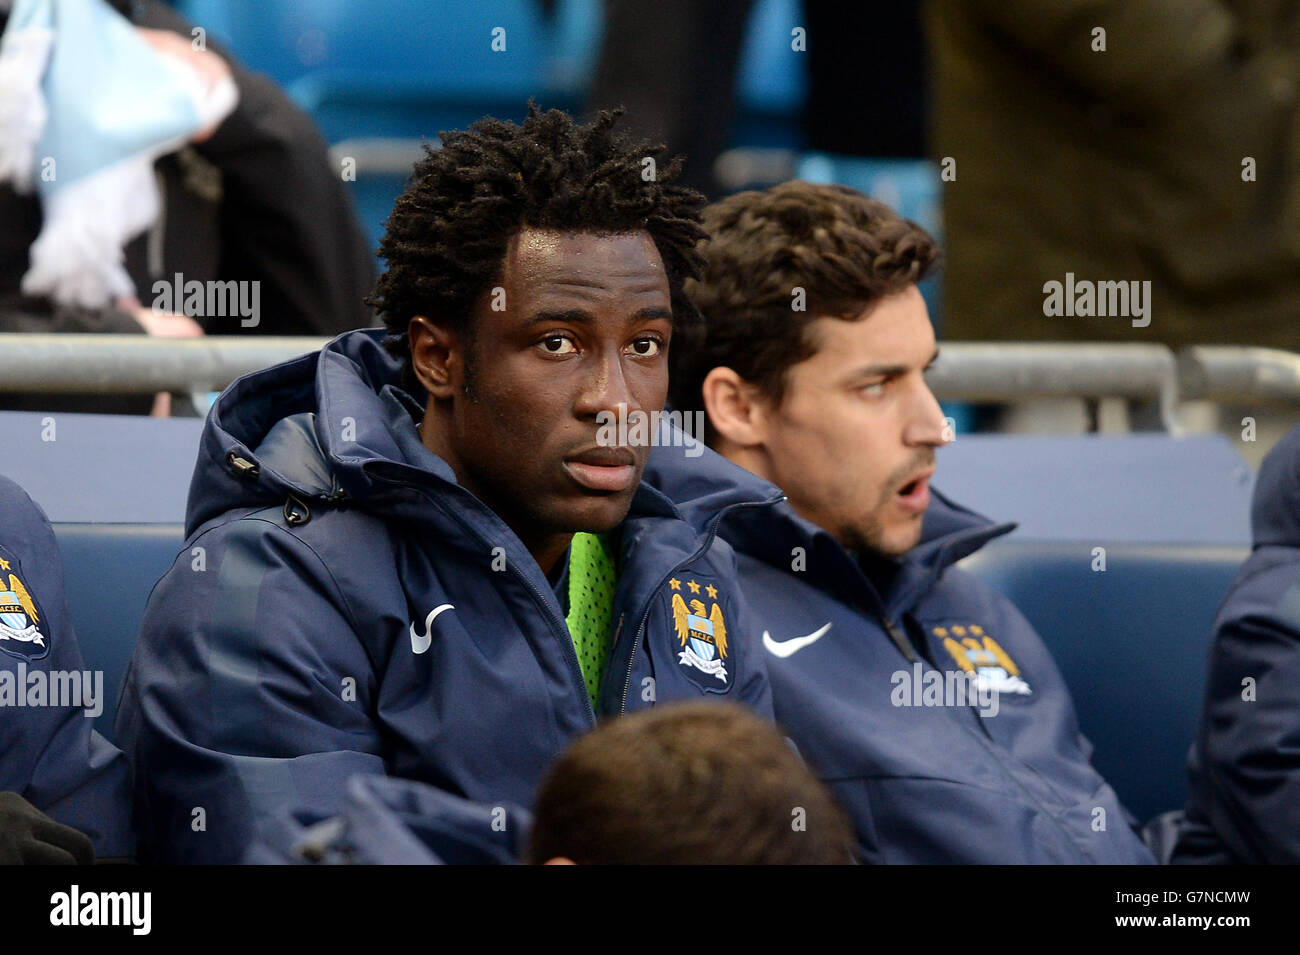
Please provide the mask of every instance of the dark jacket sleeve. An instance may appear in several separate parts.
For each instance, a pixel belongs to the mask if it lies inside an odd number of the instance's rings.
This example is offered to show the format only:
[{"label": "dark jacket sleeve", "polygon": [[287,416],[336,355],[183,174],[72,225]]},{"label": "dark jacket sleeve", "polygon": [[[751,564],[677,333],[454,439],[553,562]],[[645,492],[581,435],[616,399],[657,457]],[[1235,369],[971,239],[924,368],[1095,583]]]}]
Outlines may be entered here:
[{"label": "dark jacket sleeve", "polygon": [[[102,707],[102,694],[116,689],[104,686],[100,673],[97,701],[86,707],[68,705],[14,706],[11,698],[0,715],[0,790],[16,792],[56,821],[84,832],[92,841],[97,857],[125,858],[135,854],[131,818],[129,766],[123,755],[92,728],[96,708]],[[35,675],[40,672],[49,705],[54,703],[55,674],[65,688],[70,677],[82,675],[86,670],[67,611],[62,565],[54,535],[43,512],[16,484],[0,477],[0,512],[5,515],[0,537],[0,577],[8,590],[14,575],[34,600],[43,618],[38,623],[49,649],[41,659],[23,659],[17,654],[0,651],[0,671],[11,692],[32,693]],[[27,687],[20,686],[19,675],[25,674]],[[95,692],[92,672],[91,695]]]},{"label": "dark jacket sleeve", "polygon": [[[362,299],[374,289],[375,262],[339,170],[331,165],[325,143],[309,117],[267,77],[249,71],[210,39],[207,46],[229,62],[240,96],[237,107],[208,140],[194,145],[194,150],[220,170],[222,185],[220,209],[220,280],[260,281],[260,323],[253,331],[268,334],[334,335],[345,330],[377,324]],[[142,26],[171,30],[189,38],[191,25],[161,4],[149,1],[135,19]],[[208,323],[209,334],[247,334],[236,317]]]},{"label": "dark jacket sleeve", "polygon": [[1205,713],[1193,763],[1192,807],[1189,816],[1205,819],[1238,863],[1300,863],[1300,672],[1300,549],[1272,547],[1257,551],[1225,603],[1217,624],[1211,653]]},{"label": "dark jacket sleeve", "polygon": [[47,300],[22,297],[0,298],[0,332],[92,334],[99,333],[124,334],[145,334],[144,327],[130,314],[112,307],[89,309],[74,307],[52,306]]},{"label": "dark jacket sleeve", "polygon": [[300,809],[320,819],[340,812],[346,780],[356,773],[385,774],[380,730],[372,718],[379,678],[333,577],[312,549],[274,521],[250,516],[214,526],[192,538],[151,595],[119,707],[116,734],[135,765],[142,848],[151,860],[170,862],[238,863],[259,829],[285,810]]}]

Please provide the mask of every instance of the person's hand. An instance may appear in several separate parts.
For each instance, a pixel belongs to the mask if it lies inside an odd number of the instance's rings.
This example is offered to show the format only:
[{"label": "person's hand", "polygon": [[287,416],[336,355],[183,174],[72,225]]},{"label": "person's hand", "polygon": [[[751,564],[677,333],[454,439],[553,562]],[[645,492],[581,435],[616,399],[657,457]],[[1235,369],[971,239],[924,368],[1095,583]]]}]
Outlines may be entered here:
[{"label": "person's hand", "polygon": [[51,820],[15,792],[0,792],[0,865],[27,864],[91,864],[95,858],[90,838],[77,830]]},{"label": "person's hand", "polygon": [[138,307],[132,312],[138,323],[143,326],[147,334],[152,336],[174,338],[195,338],[204,336],[204,330],[194,319],[184,315],[168,312],[157,312],[147,307]]}]

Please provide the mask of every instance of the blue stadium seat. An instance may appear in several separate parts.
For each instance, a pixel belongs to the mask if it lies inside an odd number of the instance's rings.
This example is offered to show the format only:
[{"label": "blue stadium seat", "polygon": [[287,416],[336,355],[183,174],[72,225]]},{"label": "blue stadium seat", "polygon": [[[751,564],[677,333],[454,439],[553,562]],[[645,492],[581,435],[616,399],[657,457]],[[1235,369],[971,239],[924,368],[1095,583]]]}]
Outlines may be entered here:
[{"label": "blue stadium seat", "polygon": [[[338,71],[371,76],[417,73],[449,89],[483,89],[510,90],[539,78],[551,36],[535,0],[240,0],[182,0],[176,5],[181,13],[230,47],[249,68],[267,73],[284,86],[313,73]],[[492,50],[493,29],[504,29],[505,50]]]},{"label": "blue stadium seat", "polygon": [[[1011,599],[1042,635],[1071,689],[1082,728],[1095,747],[1095,763],[1139,820],[1182,806],[1186,795],[1185,758],[1196,731],[1204,686],[1208,644],[1215,614],[1237,569],[1249,551],[1253,473],[1228,440],[1219,435],[1178,438],[1147,434],[1122,436],[964,435],[938,452],[936,485],[952,499],[993,519],[1019,521],[1019,530],[986,546],[961,564]],[[1094,547],[1106,547],[1106,572],[1093,571]]]},{"label": "blue stadium seat", "polygon": [[203,421],[198,420],[62,413],[0,412],[0,443],[8,452],[3,473],[25,489],[51,521],[64,566],[65,592],[70,616],[87,668],[104,671],[104,709],[94,725],[110,740],[119,692],[151,589],[177,556],[182,544],[185,503]]},{"label": "blue stadium seat", "polygon": [[[177,0],[177,9],[237,54],[248,67],[269,74],[312,113],[330,141],[365,135],[435,136],[439,130],[461,128],[485,113],[518,120],[528,96],[561,108],[580,109],[596,66],[603,29],[601,0],[559,0],[553,22],[545,19],[536,0],[313,0]],[[737,80],[740,107],[735,142],[745,145],[797,148],[801,140],[799,113],[808,94],[804,54],[791,49],[791,30],[802,24],[800,0],[758,0],[747,26]],[[492,29],[505,29],[506,51],[491,50]]]},{"label": "blue stadium seat", "polygon": [[[271,74],[317,121],[329,142],[357,136],[405,136],[435,138],[438,130],[461,128],[486,113],[519,120],[531,95],[544,105],[573,106],[574,90],[560,87],[552,70],[558,32],[532,0],[441,0],[386,0],[368,3],[357,0],[317,0],[311,4],[286,0],[186,0],[180,10],[231,48],[248,67]],[[579,9],[559,21],[569,42],[582,39],[587,20]],[[572,83],[582,65],[570,53],[567,77]]]},{"label": "blue stadium seat", "polygon": [[[1248,550],[1246,546],[1213,546],[1024,540],[1013,537],[993,542],[961,564],[1012,600],[1037,630],[1050,649],[1073,695],[1082,731],[1095,746],[1094,764],[1140,822],[1185,804],[1187,792],[1185,760],[1196,733],[1202,705],[1211,628],[1219,606]],[[1095,546],[1105,548],[1105,571],[1100,570]]]},{"label": "blue stadium seat", "polygon": [[1250,506],[1254,474],[1229,441],[1221,435],[1174,437],[1158,434],[1057,436],[1047,435],[959,435],[957,440],[937,451],[936,486],[955,501],[993,519],[1018,521],[1017,536],[1042,540],[1090,542],[1112,541],[1245,547],[1250,545]]},{"label": "blue stadium seat", "polygon": [[[553,20],[544,18],[536,0],[320,0],[305,4],[288,0],[177,0],[177,9],[238,55],[248,67],[271,75],[313,117],[328,142],[374,137],[398,137],[436,142],[439,131],[463,128],[485,115],[519,121],[531,96],[542,106],[580,111],[596,68],[603,31],[601,0],[559,0]],[[738,76],[739,110],[733,141],[743,146],[800,147],[799,112],[806,97],[804,54],[791,50],[791,30],[801,23],[799,0],[758,0],[747,28]],[[358,168],[354,191],[364,225],[376,246],[392,201],[404,186],[404,177]],[[505,51],[492,50],[495,28],[504,29]]]},{"label": "blue stadium seat", "polygon": [[757,0],[745,32],[737,77],[738,115],[732,138],[733,145],[798,149],[803,143],[800,115],[807,98],[807,81],[806,53],[792,49],[792,30],[803,25],[801,0]]},{"label": "blue stadium seat", "polygon": [[94,726],[111,741],[118,697],[151,589],[175,559],[184,539],[181,524],[103,524],[69,523],[53,525],[64,566],[67,600],[71,619],[87,669],[103,671],[104,707]]}]

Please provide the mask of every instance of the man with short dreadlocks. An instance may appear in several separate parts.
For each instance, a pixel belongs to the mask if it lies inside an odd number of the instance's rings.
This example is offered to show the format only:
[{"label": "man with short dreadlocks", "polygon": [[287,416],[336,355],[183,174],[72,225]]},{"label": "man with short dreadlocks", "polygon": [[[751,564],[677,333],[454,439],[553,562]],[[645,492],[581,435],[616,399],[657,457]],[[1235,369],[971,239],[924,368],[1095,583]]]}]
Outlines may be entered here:
[{"label": "man with short dreadlocks", "polygon": [[[771,716],[765,672],[734,578],[734,556],[713,533],[726,510],[773,502],[707,495],[674,504],[640,481],[651,441],[601,439],[607,415],[648,416],[664,406],[673,330],[699,320],[681,288],[698,269],[700,195],[674,183],[679,163],[654,164],[658,149],[627,141],[614,130],[617,112],[580,127],[562,112],[532,110],[522,125],[485,119],[427,151],[394,208],[381,249],[388,266],[372,297],[387,327],[345,333],[318,352],[239,379],[223,392],[208,418],[190,492],[184,548],[151,597],[119,710],[118,740],[134,761],[145,856],[159,861],[237,862],[264,822],[319,819],[340,811],[349,778],[362,773],[416,780],[482,806],[528,805],[545,768],[570,740],[604,717],[674,699],[737,700]],[[655,450],[686,467],[684,442]],[[507,816],[483,812],[484,826]]]}]

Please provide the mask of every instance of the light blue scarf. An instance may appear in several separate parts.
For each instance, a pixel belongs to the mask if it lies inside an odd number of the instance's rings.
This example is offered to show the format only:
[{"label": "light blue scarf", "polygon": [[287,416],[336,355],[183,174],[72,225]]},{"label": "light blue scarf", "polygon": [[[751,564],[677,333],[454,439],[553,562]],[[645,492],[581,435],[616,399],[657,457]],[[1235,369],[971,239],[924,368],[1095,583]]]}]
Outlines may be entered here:
[{"label": "light blue scarf", "polygon": [[216,124],[233,110],[238,94],[229,78],[209,89],[192,65],[155,51],[131,24],[103,0],[15,0],[0,46],[0,182],[10,181],[20,193],[36,188],[43,208],[43,229],[30,251],[30,267],[21,284],[24,294],[50,297],[63,304],[99,307],[136,291],[122,264],[124,244],[153,224],[162,208],[152,166],[156,159],[179,148],[198,131]]}]

